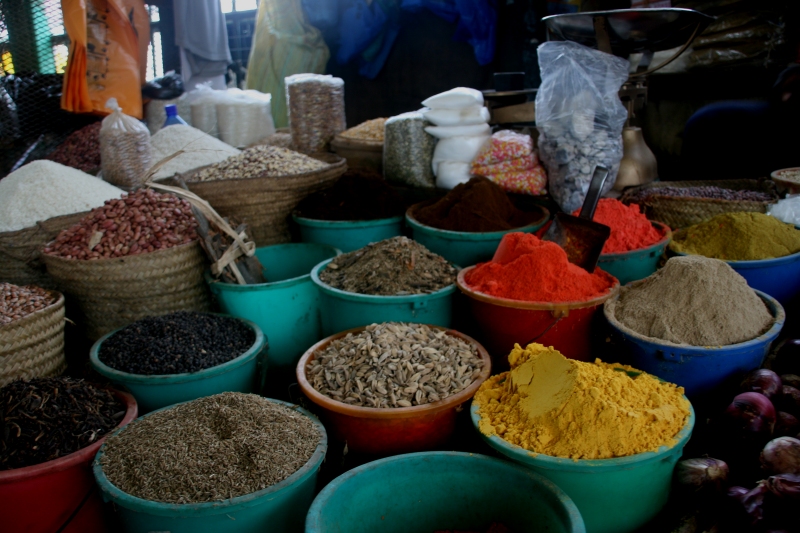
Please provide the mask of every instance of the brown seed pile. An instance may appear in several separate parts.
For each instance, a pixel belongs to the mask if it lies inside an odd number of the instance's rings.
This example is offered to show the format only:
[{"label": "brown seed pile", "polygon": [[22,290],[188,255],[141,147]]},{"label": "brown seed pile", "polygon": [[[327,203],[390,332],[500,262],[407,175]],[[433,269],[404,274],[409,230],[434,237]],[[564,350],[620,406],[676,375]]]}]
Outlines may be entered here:
[{"label": "brown seed pile", "polygon": [[259,145],[245,150],[241,153],[204,169],[191,177],[189,181],[209,181],[239,179],[246,179],[260,177],[275,177],[299,174],[324,169],[328,164],[292,150],[275,146]]},{"label": "brown seed pile", "polygon": [[319,275],[321,281],[334,288],[350,292],[372,295],[393,296],[432,293],[454,284],[458,271],[442,257],[430,251],[422,245],[406,237],[395,237],[375,243],[333,259]]},{"label": "brown seed pile", "polygon": [[95,209],[76,225],[62,231],[53,242],[47,245],[43,252],[68,259],[88,260],[129,256],[169,248],[194,241],[197,237],[196,231],[197,223],[188,202],[173,195],[159,193],[149,189],[141,189],[120,199],[107,200],[104,206]]},{"label": "brown seed pile", "polygon": [[362,123],[339,134],[340,137],[348,139],[363,141],[370,141],[383,143],[384,139],[384,129],[387,118],[377,118]]},{"label": "brown seed pile", "polygon": [[146,500],[180,504],[219,501],[253,493],[283,481],[304,466],[312,456],[322,437],[311,419],[291,408],[252,394],[227,392],[181,404],[134,421],[121,432],[107,440],[100,463],[110,482],[124,492]]},{"label": "brown seed pile", "polygon": [[87,172],[96,172],[101,165],[99,133],[102,122],[98,121],[70,134],[46,159]]},{"label": "brown seed pile", "polygon": [[28,315],[45,308],[56,302],[56,297],[44,289],[36,286],[19,286],[3,281],[0,285],[0,325],[7,324],[23,318]]},{"label": "brown seed pile", "polygon": [[321,394],[350,405],[377,408],[394,408],[418,406],[439,401],[465,389],[479,377],[483,363],[475,347],[459,338],[421,324],[385,323],[368,325],[363,332],[347,335],[330,343],[323,351],[317,353],[306,369],[309,382]]}]

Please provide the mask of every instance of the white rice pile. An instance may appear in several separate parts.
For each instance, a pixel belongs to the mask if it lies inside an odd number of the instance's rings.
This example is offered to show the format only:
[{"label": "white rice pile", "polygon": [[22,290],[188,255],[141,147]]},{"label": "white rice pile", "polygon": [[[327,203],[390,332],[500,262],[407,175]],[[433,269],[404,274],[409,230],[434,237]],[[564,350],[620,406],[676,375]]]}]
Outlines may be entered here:
[{"label": "white rice pile", "polygon": [[178,173],[185,173],[197,168],[217,163],[241,152],[239,150],[191,126],[177,125],[164,128],[151,137],[151,144],[153,148],[153,164],[156,164],[163,159],[183,149],[181,154],[161,166],[153,177],[154,180],[170,177]]},{"label": "white rice pile", "polygon": [[124,191],[95,177],[73,168],[46,160],[38,160],[27,164],[0,180],[0,232],[14,231],[33,226],[38,222],[54,217],[87,211],[100,206],[107,200],[120,197]]}]

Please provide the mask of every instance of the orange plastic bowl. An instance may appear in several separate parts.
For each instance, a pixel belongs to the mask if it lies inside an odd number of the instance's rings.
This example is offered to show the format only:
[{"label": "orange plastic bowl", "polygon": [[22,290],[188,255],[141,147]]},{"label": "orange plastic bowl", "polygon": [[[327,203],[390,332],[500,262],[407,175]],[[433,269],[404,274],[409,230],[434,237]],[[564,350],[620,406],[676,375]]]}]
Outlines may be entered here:
[{"label": "orange plastic bowl", "polygon": [[442,330],[475,346],[484,365],[478,378],[467,388],[440,401],[420,406],[397,408],[373,408],[353,406],[335,400],[316,391],[306,379],[306,368],[318,352],[324,349],[333,341],[352,333],[362,332],[366,327],[354,328],[323,339],[307,350],[301,358],[295,371],[301,391],[314,403],[321,408],[320,414],[333,438],[347,443],[349,451],[373,454],[388,455],[430,450],[446,442],[454,431],[457,412],[461,411],[464,403],[471,399],[483,382],[491,375],[491,360],[487,351],[474,339],[457,331],[428,324],[430,328]]}]

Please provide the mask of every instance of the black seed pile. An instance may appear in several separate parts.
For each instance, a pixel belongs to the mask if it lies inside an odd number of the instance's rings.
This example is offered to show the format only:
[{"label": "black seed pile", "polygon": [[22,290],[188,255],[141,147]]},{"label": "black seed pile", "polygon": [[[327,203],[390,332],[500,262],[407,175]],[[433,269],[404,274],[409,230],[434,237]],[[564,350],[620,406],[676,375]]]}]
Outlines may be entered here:
[{"label": "black seed pile", "polygon": [[243,322],[235,318],[195,312],[180,311],[172,314],[142,319],[123,328],[103,342],[98,355],[101,362],[114,369],[132,374],[155,375],[189,373],[220,365],[237,357],[247,351],[255,342],[255,332]]},{"label": "black seed pile", "polygon": [[117,426],[123,418],[126,410],[124,404],[115,398],[109,390],[97,388],[81,380],[63,377],[53,378],[37,378],[27,381],[17,380],[0,389],[0,471],[32,466],[65,456],[93,444]]},{"label": "black seed pile", "polygon": [[716,199],[734,201],[745,201],[770,202],[774,201],[773,196],[766,192],[750,190],[736,190],[712,186],[678,187],[665,186],[659,187],[635,189],[625,194],[622,201],[626,203],[646,201],[651,196],[661,196],[691,198],[697,198]]}]

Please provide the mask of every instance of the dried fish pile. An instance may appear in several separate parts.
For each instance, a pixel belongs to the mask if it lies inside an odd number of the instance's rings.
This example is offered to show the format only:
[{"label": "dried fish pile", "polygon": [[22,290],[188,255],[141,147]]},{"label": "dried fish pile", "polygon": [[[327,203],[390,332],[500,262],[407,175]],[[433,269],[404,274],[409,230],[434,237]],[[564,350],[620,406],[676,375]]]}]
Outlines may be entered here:
[{"label": "dried fish pile", "polygon": [[393,296],[432,293],[454,284],[458,271],[442,257],[430,251],[422,245],[405,237],[395,237],[375,243],[333,259],[320,274],[320,280],[331,287],[349,292],[372,295]]},{"label": "dried fish pile", "polygon": [[247,179],[259,177],[275,177],[300,174],[323,169],[328,165],[323,162],[291,150],[275,146],[259,145],[245,150],[220,162],[205,168],[193,176],[189,177],[189,181],[203,181],[241,179]]},{"label": "dried fish pile", "polygon": [[310,418],[292,409],[253,394],[227,392],[181,404],[134,421],[118,434],[108,439],[100,463],[110,482],[128,494],[152,501],[181,504],[220,501],[256,492],[282,481],[304,466],[312,456],[321,439],[322,435]]},{"label": "dried fish pile", "polygon": [[479,377],[484,364],[475,347],[459,338],[421,324],[385,323],[368,325],[364,331],[356,334],[351,333],[330,343],[323,351],[317,353],[306,369],[309,382],[321,394],[350,405],[377,408],[393,408],[417,406],[440,401],[465,389]]}]

